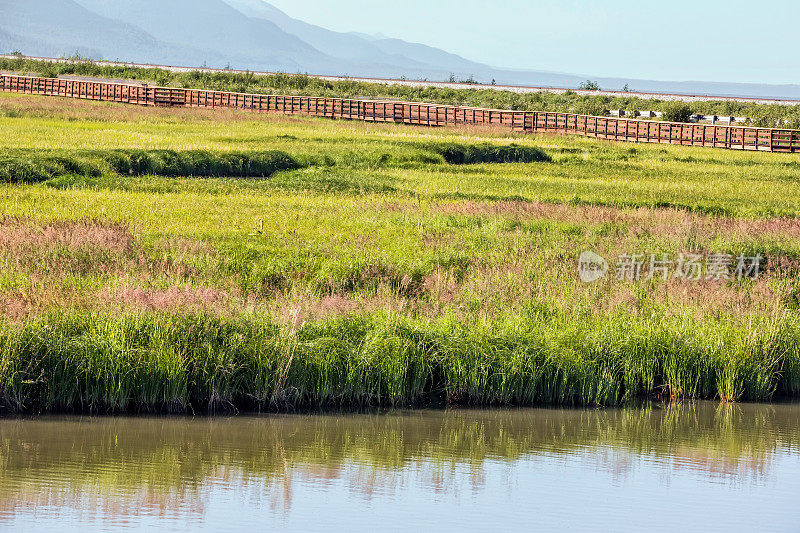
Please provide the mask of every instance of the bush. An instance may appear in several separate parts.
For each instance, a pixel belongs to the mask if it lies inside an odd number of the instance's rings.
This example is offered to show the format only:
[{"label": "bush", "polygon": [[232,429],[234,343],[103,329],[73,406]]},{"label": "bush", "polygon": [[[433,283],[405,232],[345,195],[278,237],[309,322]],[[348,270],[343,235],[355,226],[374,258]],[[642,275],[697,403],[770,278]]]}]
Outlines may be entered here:
[{"label": "bush", "polygon": [[574,112],[584,115],[597,116],[606,116],[608,111],[608,104],[606,99],[598,97],[590,97],[582,99],[578,102],[574,109]]},{"label": "bush", "polygon": [[59,73],[55,65],[51,64],[45,64],[38,72],[39,77],[44,78],[57,78]]},{"label": "bush", "polygon": [[670,102],[665,106],[662,117],[665,121],[674,122],[680,122],[682,123],[689,122],[692,115],[692,109],[688,104],[681,102]]}]

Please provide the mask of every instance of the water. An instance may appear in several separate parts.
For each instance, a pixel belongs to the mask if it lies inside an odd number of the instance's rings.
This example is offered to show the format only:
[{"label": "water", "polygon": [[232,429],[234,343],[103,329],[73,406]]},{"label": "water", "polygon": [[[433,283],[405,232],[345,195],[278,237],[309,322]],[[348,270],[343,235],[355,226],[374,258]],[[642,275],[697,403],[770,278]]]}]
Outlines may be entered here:
[{"label": "water", "polygon": [[57,418],[0,420],[0,530],[92,531],[97,530],[258,530],[291,528],[298,531],[439,529],[463,531],[509,530],[640,531],[645,529],[673,531],[800,531],[800,405],[769,406],[699,404],[622,410],[427,411],[361,415],[206,418]]}]

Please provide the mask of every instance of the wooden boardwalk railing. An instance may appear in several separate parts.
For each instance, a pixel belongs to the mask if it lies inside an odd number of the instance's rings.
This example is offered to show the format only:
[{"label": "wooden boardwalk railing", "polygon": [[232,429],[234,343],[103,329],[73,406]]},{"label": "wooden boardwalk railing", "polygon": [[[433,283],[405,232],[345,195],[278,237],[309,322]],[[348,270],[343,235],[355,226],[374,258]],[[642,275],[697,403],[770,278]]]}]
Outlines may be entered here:
[{"label": "wooden boardwalk railing", "polygon": [[123,84],[94,81],[44,78],[12,75],[0,75],[0,91],[118,102],[147,106],[233,108],[262,112],[269,112],[377,122],[387,122],[431,126],[461,125],[495,125],[526,133],[564,133],[620,141],[673,144],[743,150],[779,152],[800,152],[800,130],[676,123],[592,116],[567,113],[515,111],[420,103],[298,96],[265,95]]}]

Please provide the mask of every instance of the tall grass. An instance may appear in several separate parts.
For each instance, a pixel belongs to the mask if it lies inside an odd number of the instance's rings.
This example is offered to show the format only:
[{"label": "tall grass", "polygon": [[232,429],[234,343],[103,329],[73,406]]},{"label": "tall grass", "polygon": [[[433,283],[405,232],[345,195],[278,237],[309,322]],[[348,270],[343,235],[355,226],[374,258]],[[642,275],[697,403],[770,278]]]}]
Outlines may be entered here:
[{"label": "tall grass", "polygon": [[0,152],[0,182],[15,183],[35,183],[69,175],[76,175],[88,177],[100,177],[111,172],[126,175],[148,175],[212,177],[266,177],[280,171],[297,169],[301,165],[286,153],[275,151],[245,153],[241,152],[216,152],[197,150],[185,151],[163,150],[119,150],[8,150]]},{"label": "tall grass", "polygon": [[144,314],[116,316],[107,314],[53,314],[22,324],[3,323],[0,329],[0,393],[5,409],[16,412],[80,411],[84,412],[205,411],[245,409],[291,410],[312,407],[409,406],[454,404],[467,405],[615,405],[645,397],[712,398],[728,401],[765,400],[797,393],[799,382],[796,370],[800,354],[800,323],[794,320],[743,329],[721,322],[699,325],[687,320],[619,316],[587,325],[561,320],[540,322],[514,321],[501,325],[460,324],[452,320],[422,321],[388,315],[350,316],[328,321],[281,327],[254,317],[227,320],[208,315]]},{"label": "tall grass", "polygon": [[393,165],[402,162],[406,164],[427,164],[446,163],[458,165],[484,163],[523,163],[549,161],[549,156],[542,150],[532,147],[486,143],[474,144],[452,142],[446,143],[419,143],[407,142],[383,151],[378,156],[364,152],[345,158],[320,157],[316,154],[307,152],[296,158],[286,152],[275,150],[240,152],[235,151],[140,149],[72,150],[0,149],[0,182],[13,183],[36,183],[66,176],[79,176],[96,178],[111,174],[127,176],[155,175],[169,177],[268,177],[278,172],[297,169],[308,166],[330,167],[335,165],[376,167]]},{"label": "tall grass", "polygon": [[553,159],[543,150],[539,148],[514,144],[508,145],[494,145],[489,143],[473,144],[465,144],[452,142],[437,142],[425,143],[421,145],[424,149],[440,154],[447,163],[460,165],[469,164],[492,163],[523,163],[548,162]]}]

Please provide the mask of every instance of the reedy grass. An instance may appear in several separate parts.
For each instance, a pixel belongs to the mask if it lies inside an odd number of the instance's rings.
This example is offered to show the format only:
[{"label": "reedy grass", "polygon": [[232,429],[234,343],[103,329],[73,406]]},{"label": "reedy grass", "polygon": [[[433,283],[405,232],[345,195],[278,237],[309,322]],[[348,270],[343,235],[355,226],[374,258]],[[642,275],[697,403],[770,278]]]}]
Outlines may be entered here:
[{"label": "reedy grass", "polygon": [[701,323],[679,318],[616,316],[579,324],[564,318],[546,321],[512,320],[502,323],[464,324],[447,317],[429,321],[410,320],[396,315],[349,316],[329,321],[282,327],[256,316],[227,319],[206,315],[160,314],[58,314],[42,316],[23,324],[3,323],[0,329],[0,388],[5,409],[16,412],[70,411],[93,412],[173,412],[260,409],[346,408],[374,406],[397,407],[428,405],[611,405],[656,397],[764,401],[797,390],[800,323],[795,318],[745,327],[726,320]]},{"label": "reedy grass", "polygon": [[[167,177],[269,177],[276,173],[312,166],[333,167],[338,161],[328,156],[318,157],[310,153],[304,154],[297,159],[282,151],[220,152],[204,150],[145,150],[123,149],[99,150],[65,150],[11,149],[0,152],[0,182],[15,183],[32,183],[48,181],[51,185],[63,187],[78,178],[93,179],[126,176],[156,175]],[[440,143],[417,144],[403,143],[413,150],[407,151],[384,152],[376,157],[364,153],[347,158],[347,167],[384,167],[388,165],[446,163],[458,165],[484,163],[524,163],[548,161],[549,157],[537,148],[511,145]]]},{"label": "reedy grass", "polygon": [[101,178],[110,174],[135,175],[189,176],[202,177],[267,177],[280,171],[297,169],[301,165],[286,153],[275,151],[248,153],[225,152],[217,153],[206,151],[140,150],[66,151],[10,150],[0,153],[0,181],[11,183],[32,183],[52,180],[53,185],[64,185],[66,177]]}]

